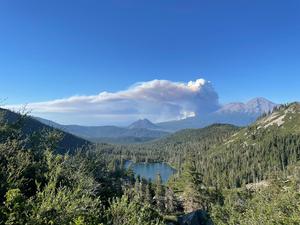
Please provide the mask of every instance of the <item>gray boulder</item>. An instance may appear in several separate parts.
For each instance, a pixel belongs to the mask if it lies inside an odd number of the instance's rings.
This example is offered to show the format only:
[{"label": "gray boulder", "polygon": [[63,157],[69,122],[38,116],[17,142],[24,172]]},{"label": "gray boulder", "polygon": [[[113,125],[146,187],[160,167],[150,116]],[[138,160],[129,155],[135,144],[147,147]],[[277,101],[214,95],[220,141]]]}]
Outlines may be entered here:
[{"label": "gray boulder", "polygon": [[213,225],[213,223],[206,211],[200,210],[198,210],[193,212],[179,217],[178,220],[179,225]]}]

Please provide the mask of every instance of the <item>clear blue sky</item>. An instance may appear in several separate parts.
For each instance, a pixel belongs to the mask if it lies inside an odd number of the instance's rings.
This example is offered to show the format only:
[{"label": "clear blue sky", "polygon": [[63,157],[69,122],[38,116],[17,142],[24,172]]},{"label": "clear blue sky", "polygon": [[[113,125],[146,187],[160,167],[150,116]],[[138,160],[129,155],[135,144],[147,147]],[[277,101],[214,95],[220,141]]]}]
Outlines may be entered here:
[{"label": "clear blue sky", "polygon": [[217,1],[213,0],[201,1],[153,0],[149,1],[141,0],[87,0],[0,0],[0,98],[7,98],[6,103],[10,104],[49,100],[80,94],[85,95],[96,94],[102,91],[117,91],[126,88],[136,82],[157,79],[165,79],[185,82],[199,78],[204,78],[211,81],[219,95],[221,103],[239,100],[243,101],[256,96],[263,96],[277,102],[300,100],[300,0],[227,0]]}]

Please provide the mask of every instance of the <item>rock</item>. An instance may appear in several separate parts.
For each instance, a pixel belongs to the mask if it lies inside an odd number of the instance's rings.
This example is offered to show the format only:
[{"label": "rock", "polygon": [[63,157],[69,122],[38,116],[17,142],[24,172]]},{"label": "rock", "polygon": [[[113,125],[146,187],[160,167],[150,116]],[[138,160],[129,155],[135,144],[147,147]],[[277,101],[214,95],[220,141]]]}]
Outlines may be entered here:
[{"label": "rock", "polygon": [[213,223],[206,211],[200,210],[198,210],[193,212],[179,217],[178,219],[178,223],[181,225],[213,225]]}]

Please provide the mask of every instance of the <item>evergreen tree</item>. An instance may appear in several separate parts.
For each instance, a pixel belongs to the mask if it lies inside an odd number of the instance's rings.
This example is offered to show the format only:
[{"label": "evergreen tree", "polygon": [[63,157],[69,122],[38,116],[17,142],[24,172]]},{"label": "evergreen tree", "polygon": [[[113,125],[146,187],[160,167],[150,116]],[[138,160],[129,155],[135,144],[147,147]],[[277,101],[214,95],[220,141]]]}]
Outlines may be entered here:
[{"label": "evergreen tree", "polygon": [[142,195],[141,186],[140,178],[139,175],[136,179],[134,187],[135,196],[134,196],[137,200],[141,200],[142,199]]},{"label": "evergreen tree", "polygon": [[207,210],[209,205],[209,194],[205,187],[203,182],[203,178],[202,174],[197,171],[195,165],[195,161],[190,160],[190,162],[186,163],[184,171],[185,188],[184,189],[184,205],[185,211],[190,212],[199,209]]},{"label": "evergreen tree", "polygon": [[162,179],[160,174],[158,173],[156,177],[155,184],[155,198],[157,209],[161,212],[165,211],[164,210],[164,205],[165,199],[164,192],[164,188],[162,184]]},{"label": "evergreen tree", "polygon": [[131,164],[127,170],[126,174],[129,179],[130,183],[133,184],[135,179],[135,175],[133,169]]},{"label": "evergreen tree", "polygon": [[150,184],[148,183],[147,183],[145,192],[145,196],[144,200],[146,204],[152,205],[153,201],[153,197]]},{"label": "evergreen tree", "polygon": [[140,202],[135,200],[131,202],[127,195],[124,195],[120,198],[115,198],[111,203],[110,207],[107,211],[108,225],[163,225],[163,219],[159,216],[157,212],[149,207],[149,205],[145,205]]},{"label": "evergreen tree", "polygon": [[165,208],[167,213],[174,213],[176,211],[177,205],[176,198],[172,189],[168,188],[166,189],[165,198]]}]

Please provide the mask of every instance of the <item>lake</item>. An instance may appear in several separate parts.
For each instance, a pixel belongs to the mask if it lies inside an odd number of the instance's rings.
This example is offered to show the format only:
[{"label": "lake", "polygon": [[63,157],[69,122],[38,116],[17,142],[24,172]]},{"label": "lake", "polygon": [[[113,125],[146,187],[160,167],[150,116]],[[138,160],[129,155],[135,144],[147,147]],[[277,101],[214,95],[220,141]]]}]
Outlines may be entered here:
[{"label": "lake", "polygon": [[151,181],[154,181],[155,180],[158,173],[161,175],[163,183],[166,183],[170,176],[171,176],[176,173],[176,170],[171,167],[166,163],[134,163],[131,161],[126,161],[125,164],[125,168],[128,169],[131,165],[135,174],[148,180],[151,179]]}]

